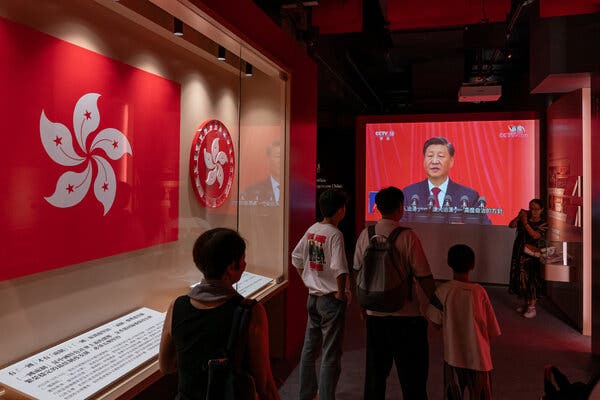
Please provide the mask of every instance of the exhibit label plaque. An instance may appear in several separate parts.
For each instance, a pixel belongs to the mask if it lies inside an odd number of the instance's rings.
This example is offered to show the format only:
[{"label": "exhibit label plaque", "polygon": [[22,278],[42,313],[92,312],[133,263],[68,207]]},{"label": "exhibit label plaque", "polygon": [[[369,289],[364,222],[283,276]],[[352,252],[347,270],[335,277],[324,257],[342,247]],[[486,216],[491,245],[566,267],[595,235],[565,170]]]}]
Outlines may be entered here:
[{"label": "exhibit label plaque", "polygon": [[[239,281],[233,284],[233,288],[241,295],[244,297],[248,297],[252,295],[262,289],[268,285],[273,282],[273,279],[265,276],[244,271]],[[197,285],[201,283],[201,281],[192,284],[191,286],[192,288]]]},{"label": "exhibit label plaque", "polygon": [[0,370],[0,383],[34,398],[47,400],[83,400],[102,390],[135,369],[158,355],[159,345],[165,314],[146,308],[141,308],[124,316]]}]

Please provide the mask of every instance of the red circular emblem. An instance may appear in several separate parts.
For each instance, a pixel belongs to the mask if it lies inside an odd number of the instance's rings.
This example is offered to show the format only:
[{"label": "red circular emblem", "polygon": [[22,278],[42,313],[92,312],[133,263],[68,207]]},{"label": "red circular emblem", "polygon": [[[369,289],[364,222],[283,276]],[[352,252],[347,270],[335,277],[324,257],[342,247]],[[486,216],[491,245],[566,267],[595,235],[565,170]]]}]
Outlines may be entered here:
[{"label": "red circular emblem", "polygon": [[193,189],[200,203],[206,207],[216,208],[222,205],[229,195],[233,183],[235,167],[234,147],[228,130],[224,124],[217,120],[208,120],[201,124],[196,133],[191,147],[190,160],[190,174]]}]

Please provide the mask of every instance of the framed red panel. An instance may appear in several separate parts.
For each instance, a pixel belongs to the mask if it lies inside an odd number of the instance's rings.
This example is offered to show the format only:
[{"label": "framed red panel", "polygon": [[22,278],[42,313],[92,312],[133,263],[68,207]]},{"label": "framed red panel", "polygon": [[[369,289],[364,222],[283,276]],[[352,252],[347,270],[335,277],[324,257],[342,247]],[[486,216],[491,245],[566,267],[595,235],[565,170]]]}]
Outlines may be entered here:
[{"label": "framed red panel", "polygon": [[0,267],[0,281],[146,247],[177,239],[178,207],[180,91],[179,84],[7,20],[0,17],[0,83],[3,93],[0,97],[0,112],[8,151],[4,152],[4,168],[0,180],[0,256],[3,261]]}]

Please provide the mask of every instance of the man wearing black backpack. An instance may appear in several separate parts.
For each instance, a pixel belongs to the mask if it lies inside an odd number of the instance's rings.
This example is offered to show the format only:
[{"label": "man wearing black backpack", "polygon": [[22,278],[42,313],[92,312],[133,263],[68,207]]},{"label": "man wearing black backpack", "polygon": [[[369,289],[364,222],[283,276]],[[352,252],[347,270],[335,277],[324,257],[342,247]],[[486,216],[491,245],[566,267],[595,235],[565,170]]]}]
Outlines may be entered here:
[{"label": "man wearing black backpack", "polygon": [[[353,266],[357,273],[358,302],[366,309],[367,344],[366,349],[366,372],[363,398],[371,400],[385,399],[386,381],[394,361],[402,389],[404,399],[417,400],[427,399],[426,385],[428,373],[428,353],[427,322],[420,311],[418,286],[429,300],[435,291],[435,283],[419,238],[411,229],[400,227],[399,222],[403,215],[404,196],[402,191],[394,186],[379,190],[375,198],[375,203],[382,216],[371,233],[367,227],[361,233],[357,241]],[[389,292],[406,298],[385,300],[394,305],[389,307],[379,302],[371,302],[370,291],[374,275],[386,277],[377,279],[393,281],[397,287],[384,283],[382,298],[389,299]],[[377,265],[377,257],[372,256],[374,250],[381,247],[376,241],[386,240],[390,244],[383,264]],[[390,269],[389,273],[378,274],[373,270],[377,267]],[[388,279],[396,273],[395,279]]]}]

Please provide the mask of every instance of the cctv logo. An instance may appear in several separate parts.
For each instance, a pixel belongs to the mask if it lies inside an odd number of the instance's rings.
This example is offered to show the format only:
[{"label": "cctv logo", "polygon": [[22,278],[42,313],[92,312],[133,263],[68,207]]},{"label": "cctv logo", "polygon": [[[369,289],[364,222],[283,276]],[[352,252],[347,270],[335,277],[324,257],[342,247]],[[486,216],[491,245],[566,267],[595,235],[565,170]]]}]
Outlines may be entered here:
[{"label": "cctv logo", "polygon": [[528,136],[523,125],[509,125],[508,128],[508,132],[500,132],[499,135],[500,138],[527,138]]},{"label": "cctv logo", "polygon": [[384,139],[389,141],[391,137],[395,137],[395,133],[392,129],[391,131],[375,131],[375,136],[381,140],[382,142]]}]

